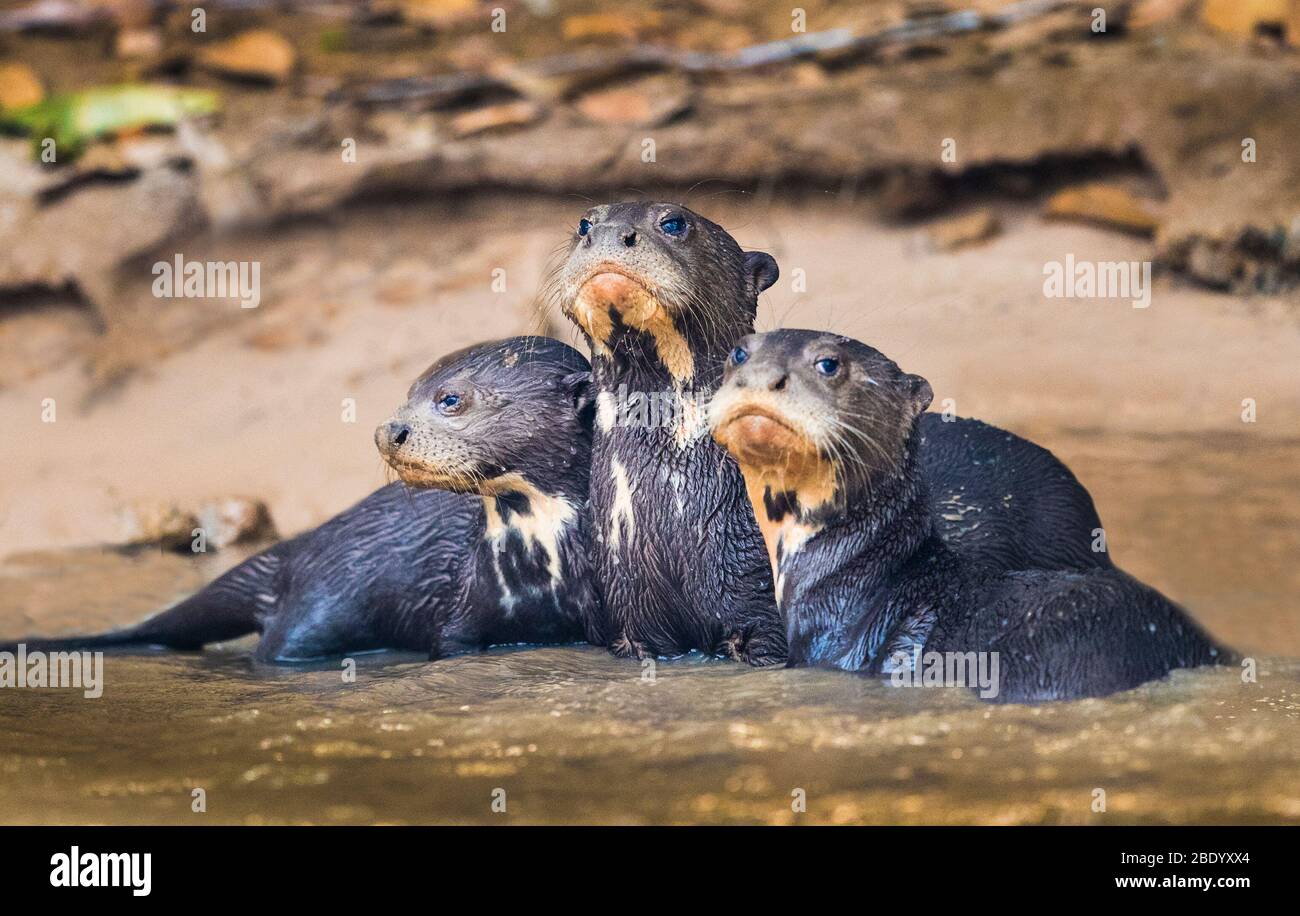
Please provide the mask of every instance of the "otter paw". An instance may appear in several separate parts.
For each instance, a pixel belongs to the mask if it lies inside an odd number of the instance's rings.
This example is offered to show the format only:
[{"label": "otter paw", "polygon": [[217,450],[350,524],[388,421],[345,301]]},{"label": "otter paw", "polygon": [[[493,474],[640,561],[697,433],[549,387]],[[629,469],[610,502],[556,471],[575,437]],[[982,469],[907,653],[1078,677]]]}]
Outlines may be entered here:
[{"label": "otter paw", "polygon": [[641,660],[648,657],[645,644],[631,639],[625,633],[610,644],[609,651],[618,658],[634,658]]},{"label": "otter paw", "polygon": [[788,656],[788,650],[784,634],[769,635],[759,634],[739,641],[736,647],[738,654],[731,657],[755,667],[771,667],[785,664]]}]

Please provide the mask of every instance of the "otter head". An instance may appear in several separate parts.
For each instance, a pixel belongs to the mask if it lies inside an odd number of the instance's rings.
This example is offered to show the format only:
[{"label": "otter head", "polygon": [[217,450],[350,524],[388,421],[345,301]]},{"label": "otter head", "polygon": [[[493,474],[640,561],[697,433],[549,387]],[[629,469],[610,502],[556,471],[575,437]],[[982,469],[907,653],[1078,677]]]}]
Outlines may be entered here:
[{"label": "otter head", "polygon": [[375,442],[384,459],[406,484],[493,496],[509,492],[586,493],[593,408],[589,394],[590,372],[586,359],[571,347],[546,337],[518,337],[469,347],[443,357],[422,374],[409,389],[407,403],[375,431]]},{"label": "otter head", "polygon": [[878,351],[850,338],[819,331],[784,330],[744,337],[727,358],[723,383],[708,406],[712,436],[737,460],[745,477],[749,495],[775,561],[777,540],[790,531],[773,532],[768,525],[802,525],[805,538],[830,515],[870,494],[883,480],[902,474],[908,459],[908,448],[916,420],[933,398],[928,381],[907,373]]},{"label": "otter head", "polygon": [[732,340],[752,329],[759,293],[776,281],[779,272],[773,257],[761,252],[744,252],[726,230],[679,204],[626,202],[593,207],[577,222],[566,259],[552,277],[548,294],[586,335],[596,358],[616,353],[634,360],[649,359],[661,365],[676,385],[693,383],[710,362],[715,368]]}]

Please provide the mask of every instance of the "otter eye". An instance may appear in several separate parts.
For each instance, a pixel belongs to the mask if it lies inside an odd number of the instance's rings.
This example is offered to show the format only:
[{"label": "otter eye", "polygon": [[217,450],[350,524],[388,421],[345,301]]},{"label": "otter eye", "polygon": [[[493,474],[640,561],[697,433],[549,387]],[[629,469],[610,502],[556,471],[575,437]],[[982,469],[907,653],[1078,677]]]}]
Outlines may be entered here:
[{"label": "otter eye", "polygon": [[579,236],[586,236],[592,228],[592,224],[587,218],[582,218],[579,222],[577,231]]},{"label": "otter eye", "polygon": [[833,376],[838,371],[839,362],[836,358],[826,357],[818,360],[814,363],[814,367],[818,373],[826,377]]},{"label": "otter eye", "polygon": [[453,393],[445,394],[445,395],[437,401],[436,405],[439,412],[445,414],[452,414],[457,413],[463,401],[460,396]]},{"label": "otter eye", "polygon": [[664,218],[659,224],[659,228],[666,234],[672,236],[680,236],[685,232],[687,227],[686,220],[680,216],[675,215]]},{"label": "otter eye", "polygon": [[747,361],[750,354],[743,347],[739,347],[734,348],[731,354],[731,358],[734,365],[740,365]]}]

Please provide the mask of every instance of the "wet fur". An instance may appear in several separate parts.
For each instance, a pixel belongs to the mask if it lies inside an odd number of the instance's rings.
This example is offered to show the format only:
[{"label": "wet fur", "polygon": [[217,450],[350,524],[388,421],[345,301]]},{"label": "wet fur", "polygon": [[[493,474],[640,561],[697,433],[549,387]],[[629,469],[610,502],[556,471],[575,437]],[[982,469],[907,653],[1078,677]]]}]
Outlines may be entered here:
[{"label": "wet fur", "polygon": [[[593,440],[589,517],[596,585],[609,618],[612,651],[621,655],[675,655],[695,650],[738,658],[756,665],[777,664],[785,659],[784,631],[774,601],[770,567],[735,462],[703,432],[686,436],[667,428],[598,423]],[[747,256],[722,228],[678,206],[637,203],[595,208],[591,236],[575,238],[568,258],[552,281],[549,295],[586,333],[592,350],[593,384],[599,399],[616,399],[621,385],[629,392],[688,391],[702,401],[716,388],[729,342],[753,324],[759,290],[776,278],[775,263],[765,255]],[[633,327],[612,307],[600,322],[575,312],[583,282],[611,262],[646,282],[665,310],[654,327]],[[656,224],[668,208],[688,216],[691,236],[681,245],[656,237]],[[690,359],[660,360],[664,340],[682,339],[689,345]],[[622,239],[633,230],[638,242],[630,247]],[[673,334],[661,327],[665,317],[672,322]]]},{"label": "wet fur", "polygon": [[934,526],[943,539],[968,559],[979,560],[1002,569],[1070,569],[1109,568],[1113,565],[1108,551],[1094,549],[1102,525],[1091,496],[1066,465],[1045,448],[1005,430],[974,419],[950,417],[928,411],[919,418],[918,433],[921,472],[930,490]]},{"label": "wet fur", "polygon": [[[596,578],[615,636],[616,653],[670,655],[691,649],[737,655],[757,665],[778,662],[784,653],[773,597],[772,567],[735,462],[707,437],[685,449],[663,430],[598,424],[593,443],[590,510]],[[568,254],[549,282],[543,297],[573,320],[587,338],[593,355],[593,377],[598,394],[612,404],[620,390],[656,392],[688,387],[701,400],[716,390],[731,345],[752,331],[759,293],[777,279],[777,264],[760,252],[743,252],[725,229],[680,206],[657,203],[623,203],[593,208],[591,234],[572,238]],[[1018,437],[971,419],[948,423],[926,420],[925,469],[939,495],[938,528],[954,546],[1007,569],[1025,565],[1047,568],[1109,567],[1109,556],[1089,549],[1099,521],[1088,492],[1050,453]],[[659,358],[666,332],[629,327],[616,309],[596,310],[582,294],[583,283],[612,264],[627,272],[665,304],[675,332],[691,348],[689,379]],[[671,210],[689,218],[693,233],[681,245],[655,236],[656,221]],[[629,503],[640,541],[632,548],[627,539]],[[963,513],[957,521],[946,502],[960,499]],[[638,233],[635,246],[622,242],[628,230]]]},{"label": "wet fur", "polygon": [[[941,538],[921,457],[924,422],[920,418],[931,394],[881,355],[858,342],[850,342],[855,366],[866,365],[883,386],[877,398],[854,402],[858,411],[872,415],[854,449],[863,456],[877,447],[890,458],[848,484],[834,504],[785,506],[817,531],[797,548],[779,556],[782,610],[786,618],[791,666],[818,665],[871,674],[886,673],[896,652],[908,656],[917,645],[925,652],[999,652],[1002,674],[998,702],[1025,702],[1107,695],[1165,675],[1172,669],[1226,661],[1231,654],[1217,645],[1175,604],[1118,569],[1102,567],[1074,570],[1006,569],[1007,552],[994,553],[992,563],[978,550],[968,553]],[[785,360],[803,332],[784,331],[762,336],[764,346],[788,345],[770,358]],[[751,360],[765,359],[762,349]]]},{"label": "wet fur", "polygon": [[[573,519],[550,544],[526,536],[539,499],[511,491],[488,496],[389,484],[317,528],[276,545],[235,567],[193,596],[134,627],[95,636],[23,640],[31,648],[77,649],[121,645],[153,645],[192,650],[259,631],[257,659],[270,662],[303,661],[379,649],[415,650],[436,658],[499,644],[604,641],[580,520],[586,496],[591,409],[585,398],[574,401],[574,378],[586,375],[586,359],[566,345],[540,338],[518,338],[459,352],[441,361],[412,387],[412,410],[433,393],[420,387],[438,374],[460,369],[491,372],[505,358],[516,357],[521,379],[515,391],[529,409],[548,419],[535,427],[541,435],[512,450],[519,435],[497,425],[493,434],[504,449],[498,459],[530,478],[546,496],[573,506]],[[486,537],[489,503],[496,537]]]}]

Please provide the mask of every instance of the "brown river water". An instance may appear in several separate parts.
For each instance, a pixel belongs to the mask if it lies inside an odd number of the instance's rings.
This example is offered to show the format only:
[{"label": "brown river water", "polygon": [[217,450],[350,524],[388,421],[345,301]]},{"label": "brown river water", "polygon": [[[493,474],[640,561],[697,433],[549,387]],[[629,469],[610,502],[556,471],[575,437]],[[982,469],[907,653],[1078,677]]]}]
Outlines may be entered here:
[{"label": "brown river water", "polygon": [[[1257,681],[1247,684],[1237,668],[1190,670],[1108,699],[1032,706],[990,706],[957,689],[901,689],[832,671],[756,669],[693,657],[657,663],[650,678],[639,665],[588,647],[501,650],[436,662],[388,655],[360,656],[351,682],[337,663],[294,668],[256,666],[244,641],[199,654],[108,654],[102,698],[88,699],[72,689],[0,689],[0,823],[758,823],[762,824],[979,823],[1300,823],[1300,566],[1300,472],[1290,440],[1128,436],[1027,430],[1067,459],[1096,495],[1118,562],[1181,601],[1217,636],[1257,659]],[[16,635],[39,622],[48,633],[133,621],[189,592],[239,558],[233,551],[197,560],[173,555],[90,549],[12,555],[0,565],[0,632]],[[204,790],[206,812],[191,810],[195,789]]]}]

